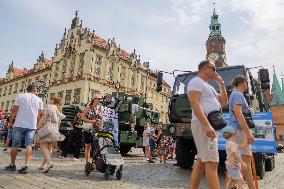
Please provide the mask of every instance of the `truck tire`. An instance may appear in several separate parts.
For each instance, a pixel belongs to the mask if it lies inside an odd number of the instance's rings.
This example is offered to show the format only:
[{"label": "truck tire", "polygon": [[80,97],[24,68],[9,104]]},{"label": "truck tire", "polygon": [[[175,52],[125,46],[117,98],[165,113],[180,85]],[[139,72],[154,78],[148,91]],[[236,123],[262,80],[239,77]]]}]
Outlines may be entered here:
[{"label": "truck tire", "polygon": [[265,158],[263,154],[261,153],[256,153],[254,156],[255,161],[256,173],[260,178],[261,179],[263,179],[265,175]]},{"label": "truck tire", "polygon": [[120,151],[121,155],[125,155],[130,151],[132,147],[130,146],[124,145],[120,145]]},{"label": "truck tire", "polygon": [[265,165],[265,170],[268,171],[272,171],[275,167],[275,160],[274,156],[266,160]]},{"label": "truck tire", "polygon": [[182,137],[177,137],[176,144],[176,155],[177,165],[182,168],[187,169],[191,169],[193,165],[195,158],[196,153],[197,151],[193,140],[187,140]]}]

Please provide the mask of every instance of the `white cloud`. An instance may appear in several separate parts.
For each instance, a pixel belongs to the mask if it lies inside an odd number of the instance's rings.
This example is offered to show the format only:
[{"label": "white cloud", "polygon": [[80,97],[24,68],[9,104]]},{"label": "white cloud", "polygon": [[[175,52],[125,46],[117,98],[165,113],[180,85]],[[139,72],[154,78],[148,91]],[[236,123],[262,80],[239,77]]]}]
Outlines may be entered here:
[{"label": "white cloud", "polygon": [[[264,0],[249,0],[245,1],[239,0],[232,0],[227,2],[231,5],[233,9],[241,18],[244,24],[242,25],[243,29],[243,35],[241,35],[234,37],[231,44],[232,50],[236,56],[241,56],[241,59],[251,61],[251,64],[258,65],[262,65],[267,67],[271,69],[273,64],[277,66],[283,72],[284,61],[282,57],[284,46],[284,40],[283,36],[284,30],[284,2],[281,0],[268,1]],[[242,16],[245,14],[247,17]]]},{"label": "white cloud", "polygon": [[202,14],[204,10],[203,7],[209,2],[206,0],[193,1],[191,0],[170,0],[171,4],[172,4],[172,8],[175,12],[175,19],[183,26],[193,25],[199,23],[202,19]]}]

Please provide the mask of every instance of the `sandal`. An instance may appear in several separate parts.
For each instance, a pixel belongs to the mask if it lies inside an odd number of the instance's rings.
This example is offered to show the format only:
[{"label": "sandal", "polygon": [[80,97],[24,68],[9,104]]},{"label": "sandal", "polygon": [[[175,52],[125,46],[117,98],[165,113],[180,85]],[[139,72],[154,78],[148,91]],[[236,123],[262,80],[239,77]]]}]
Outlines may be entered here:
[{"label": "sandal", "polygon": [[43,173],[48,173],[51,168],[53,168],[53,163],[49,164],[51,165],[47,165],[46,169],[44,169]]},{"label": "sandal", "polygon": [[44,166],[42,165],[38,167],[38,170],[44,170]]}]

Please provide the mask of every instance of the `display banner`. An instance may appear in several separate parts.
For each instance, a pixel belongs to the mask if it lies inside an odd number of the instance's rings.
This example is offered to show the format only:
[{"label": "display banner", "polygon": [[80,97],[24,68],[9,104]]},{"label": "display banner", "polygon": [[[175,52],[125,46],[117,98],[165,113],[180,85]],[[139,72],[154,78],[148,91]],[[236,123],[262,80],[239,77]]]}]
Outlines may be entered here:
[{"label": "display banner", "polygon": [[[275,129],[272,120],[272,113],[270,112],[256,112],[252,114],[256,127],[253,129],[251,129],[252,133],[255,138],[255,142],[251,145],[252,147],[252,151],[255,152],[272,153],[276,153],[277,151],[276,146],[276,142],[274,133]],[[221,150],[225,150],[226,141],[223,137],[222,134],[222,130],[219,131],[218,149]],[[229,115],[228,113],[224,113],[225,120],[226,120],[229,125]]]},{"label": "display banner", "polygon": [[104,131],[105,130],[113,134],[117,145],[118,143],[119,145],[118,134],[118,114],[114,111],[116,110],[104,107],[103,112],[104,127]]}]

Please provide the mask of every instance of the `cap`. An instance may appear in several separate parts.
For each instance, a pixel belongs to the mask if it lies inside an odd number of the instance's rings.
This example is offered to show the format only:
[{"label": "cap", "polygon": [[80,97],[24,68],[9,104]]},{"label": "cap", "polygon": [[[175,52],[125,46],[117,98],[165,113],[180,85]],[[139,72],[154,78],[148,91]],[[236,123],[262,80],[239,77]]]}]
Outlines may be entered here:
[{"label": "cap", "polygon": [[94,94],[92,98],[93,99],[102,99],[103,97],[102,96],[98,94]]},{"label": "cap", "polygon": [[235,129],[231,126],[227,126],[223,129],[222,130],[223,135],[224,134],[229,133],[234,134],[235,133]]}]

